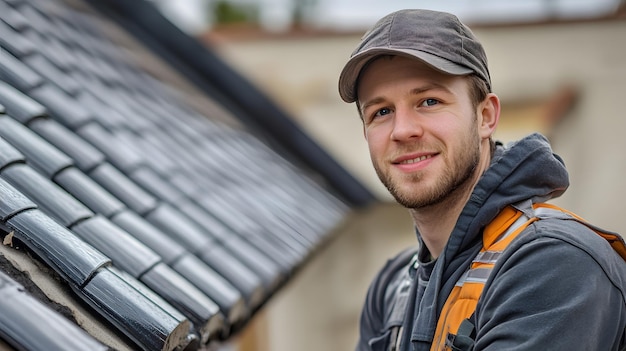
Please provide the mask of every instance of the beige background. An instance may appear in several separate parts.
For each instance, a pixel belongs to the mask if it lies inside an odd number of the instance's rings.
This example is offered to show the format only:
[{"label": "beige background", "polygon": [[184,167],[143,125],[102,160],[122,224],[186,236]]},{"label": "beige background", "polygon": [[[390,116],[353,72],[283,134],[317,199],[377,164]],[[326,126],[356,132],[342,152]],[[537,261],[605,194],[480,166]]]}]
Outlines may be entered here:
[{"label": "beige background", "polygon": [[[285,108],[320,144],[378,196],[384,204],[357,212],[334,234],[335,238],[317,253],[314,258],[270,303],[236,342],[225,347],[234,350],[310,351],[352,349],[356,338],[358,316],[369,281],[386,259],[402,247],[416,243],[412,228],[405,210],[393,204],[373,172],[355,107],[342,102],[337,95],[337,76],[352,49],[357,44],[360,34],[348,35],[291,36],[233,40],[223,36],[214,42],[220,55]],[[593,22],[490,27],[475,29],[488,54],[494,89],[501,97],[505,106],[497,136],[504,140],[512,140],[533,130],[539,130],[549,135],[555,151],[563,157],[571,173],[571,188],[557,203],[608,229],[626,233],[622,200],[626,194],[625,172],[626,118],[623,105],[626,98],[626,21],[605,20]],[[557,123],[546,121],[546,107],[566,87],[573,88],[579,95],[570,112]]]}]

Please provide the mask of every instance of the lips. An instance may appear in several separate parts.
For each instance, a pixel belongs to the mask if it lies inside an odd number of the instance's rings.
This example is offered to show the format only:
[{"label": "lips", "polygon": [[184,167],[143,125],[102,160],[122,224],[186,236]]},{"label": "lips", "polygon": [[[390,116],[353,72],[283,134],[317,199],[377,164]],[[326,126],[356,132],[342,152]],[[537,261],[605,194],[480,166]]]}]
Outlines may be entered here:
[{"label": "lips", "polygon": [[432,157],[432,155],[424,155],[411,159],[403,160],[397,163],[400,164],[410,164],[415,163],[428,159]]},{"label": "lips", "polygon": [[400,165],[407,164],[412,164],[420,162],[431,158],[435,156],[437,154],[422,154],[420,155],[407,155],[396,159],[391,163]]}]

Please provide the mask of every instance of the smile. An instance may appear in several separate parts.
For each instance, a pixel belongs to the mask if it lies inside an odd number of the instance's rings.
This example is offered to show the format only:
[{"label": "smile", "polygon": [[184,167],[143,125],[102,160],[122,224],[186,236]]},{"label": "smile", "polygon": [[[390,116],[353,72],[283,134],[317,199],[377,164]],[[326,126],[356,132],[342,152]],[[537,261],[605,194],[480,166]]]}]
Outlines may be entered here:
[{"label": "smile", "polygon": [[399,164],[411,164],[423,161],[432,157],[432,155],[425,155],[415,158],[401,161]]}]

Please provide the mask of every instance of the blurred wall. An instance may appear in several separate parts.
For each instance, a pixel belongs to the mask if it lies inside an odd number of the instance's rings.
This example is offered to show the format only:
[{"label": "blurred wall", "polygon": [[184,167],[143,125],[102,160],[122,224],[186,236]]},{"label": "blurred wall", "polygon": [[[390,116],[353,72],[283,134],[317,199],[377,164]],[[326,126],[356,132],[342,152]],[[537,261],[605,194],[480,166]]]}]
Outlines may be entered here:
[{"label": "blurred wall", "polygon": [[607,229],[626,233],[626,221],[624,217],[623,200],[626,196],[626,180],[625,176],[626,156],[621,150],[626,149],[626,139],[620,134],[626,126],[626,119],[623,107],[626,91],[626,20],[600,22],[493,29],[478,33],[484,38],[495,82],[495,89],[506,101],[531,97],[540,97],[564,84],[575,86],[579,91],[579,98],[570,113],[558,124],[553,127],[550,136],[555,151],[562,156],[570,172],[570,189],[558,202],[591,221]]},{"label": "blurred wall", "polygon": [[[360,33],[352,35],[301,36],[229,40],[221,39],[215,48],[231,65],[248,77],[284,107],[317,140],[350,171],[389,204],[358,212],[337,234],[337,238],[318,254],[313,260],[267,308],[261,330],[267,338],[263,346],[249,347],[241,350],[350,350],[356,337],[358,316],[368,283],[387,257],[401,248],[416,242],[406,210],[394,205],[372,170],[362,128],[354,106],[343,103],[337,93],[337,81],[340,70],[360,38]],[[536,124],[548,135],[556,152],[562,156],[571,173],[571,189],[557,202],[606,229],[626,233],[626,223],[622,201],[626,194],[626,139],[622,134],[626,129],[624,106],[626,95],[626,21],[606,20],[575,23],[506,26],[477,28],[475,32],[483,42],[489,58],[494,90],[503,99],[504,107],[502,128],[516,130],[498,130],[497,135],[502,137],[530,133]],[[506,110],[532,105],[540,106],[551,99],[565,85],[578,90],[578,99],[562,120],[555,124],[503,123],[513,112]]]}]

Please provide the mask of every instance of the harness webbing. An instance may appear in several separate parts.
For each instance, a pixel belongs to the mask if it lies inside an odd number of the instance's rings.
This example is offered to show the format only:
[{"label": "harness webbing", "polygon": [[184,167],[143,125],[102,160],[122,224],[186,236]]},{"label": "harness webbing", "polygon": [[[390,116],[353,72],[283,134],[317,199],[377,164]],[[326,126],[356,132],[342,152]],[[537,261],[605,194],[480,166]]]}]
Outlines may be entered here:
[{"label": "harness webbing", "polygon": [[[626,261],[626,245],[623,238],[618,234],[606,232],[588,223],[578,216],[557,206],[544,203],[532,204],[528,201],[518,205],[506,207],[483,231],[483,247],[471,264],[469,269],[457,282],[445,303],[439,318],[430,351],[451,350],[462,350],[459,344],[468,345],[468,335],[459,335],[473,332],[473,326],[466,321],[473,314],[484,287],[497,261],[506,247],[525,229],[532,223],[538,220],[552,218],[577,221],[585,225],[609,242],[612,248]],[[459,327],[463,324],[464,333],[461,333]]]}]

